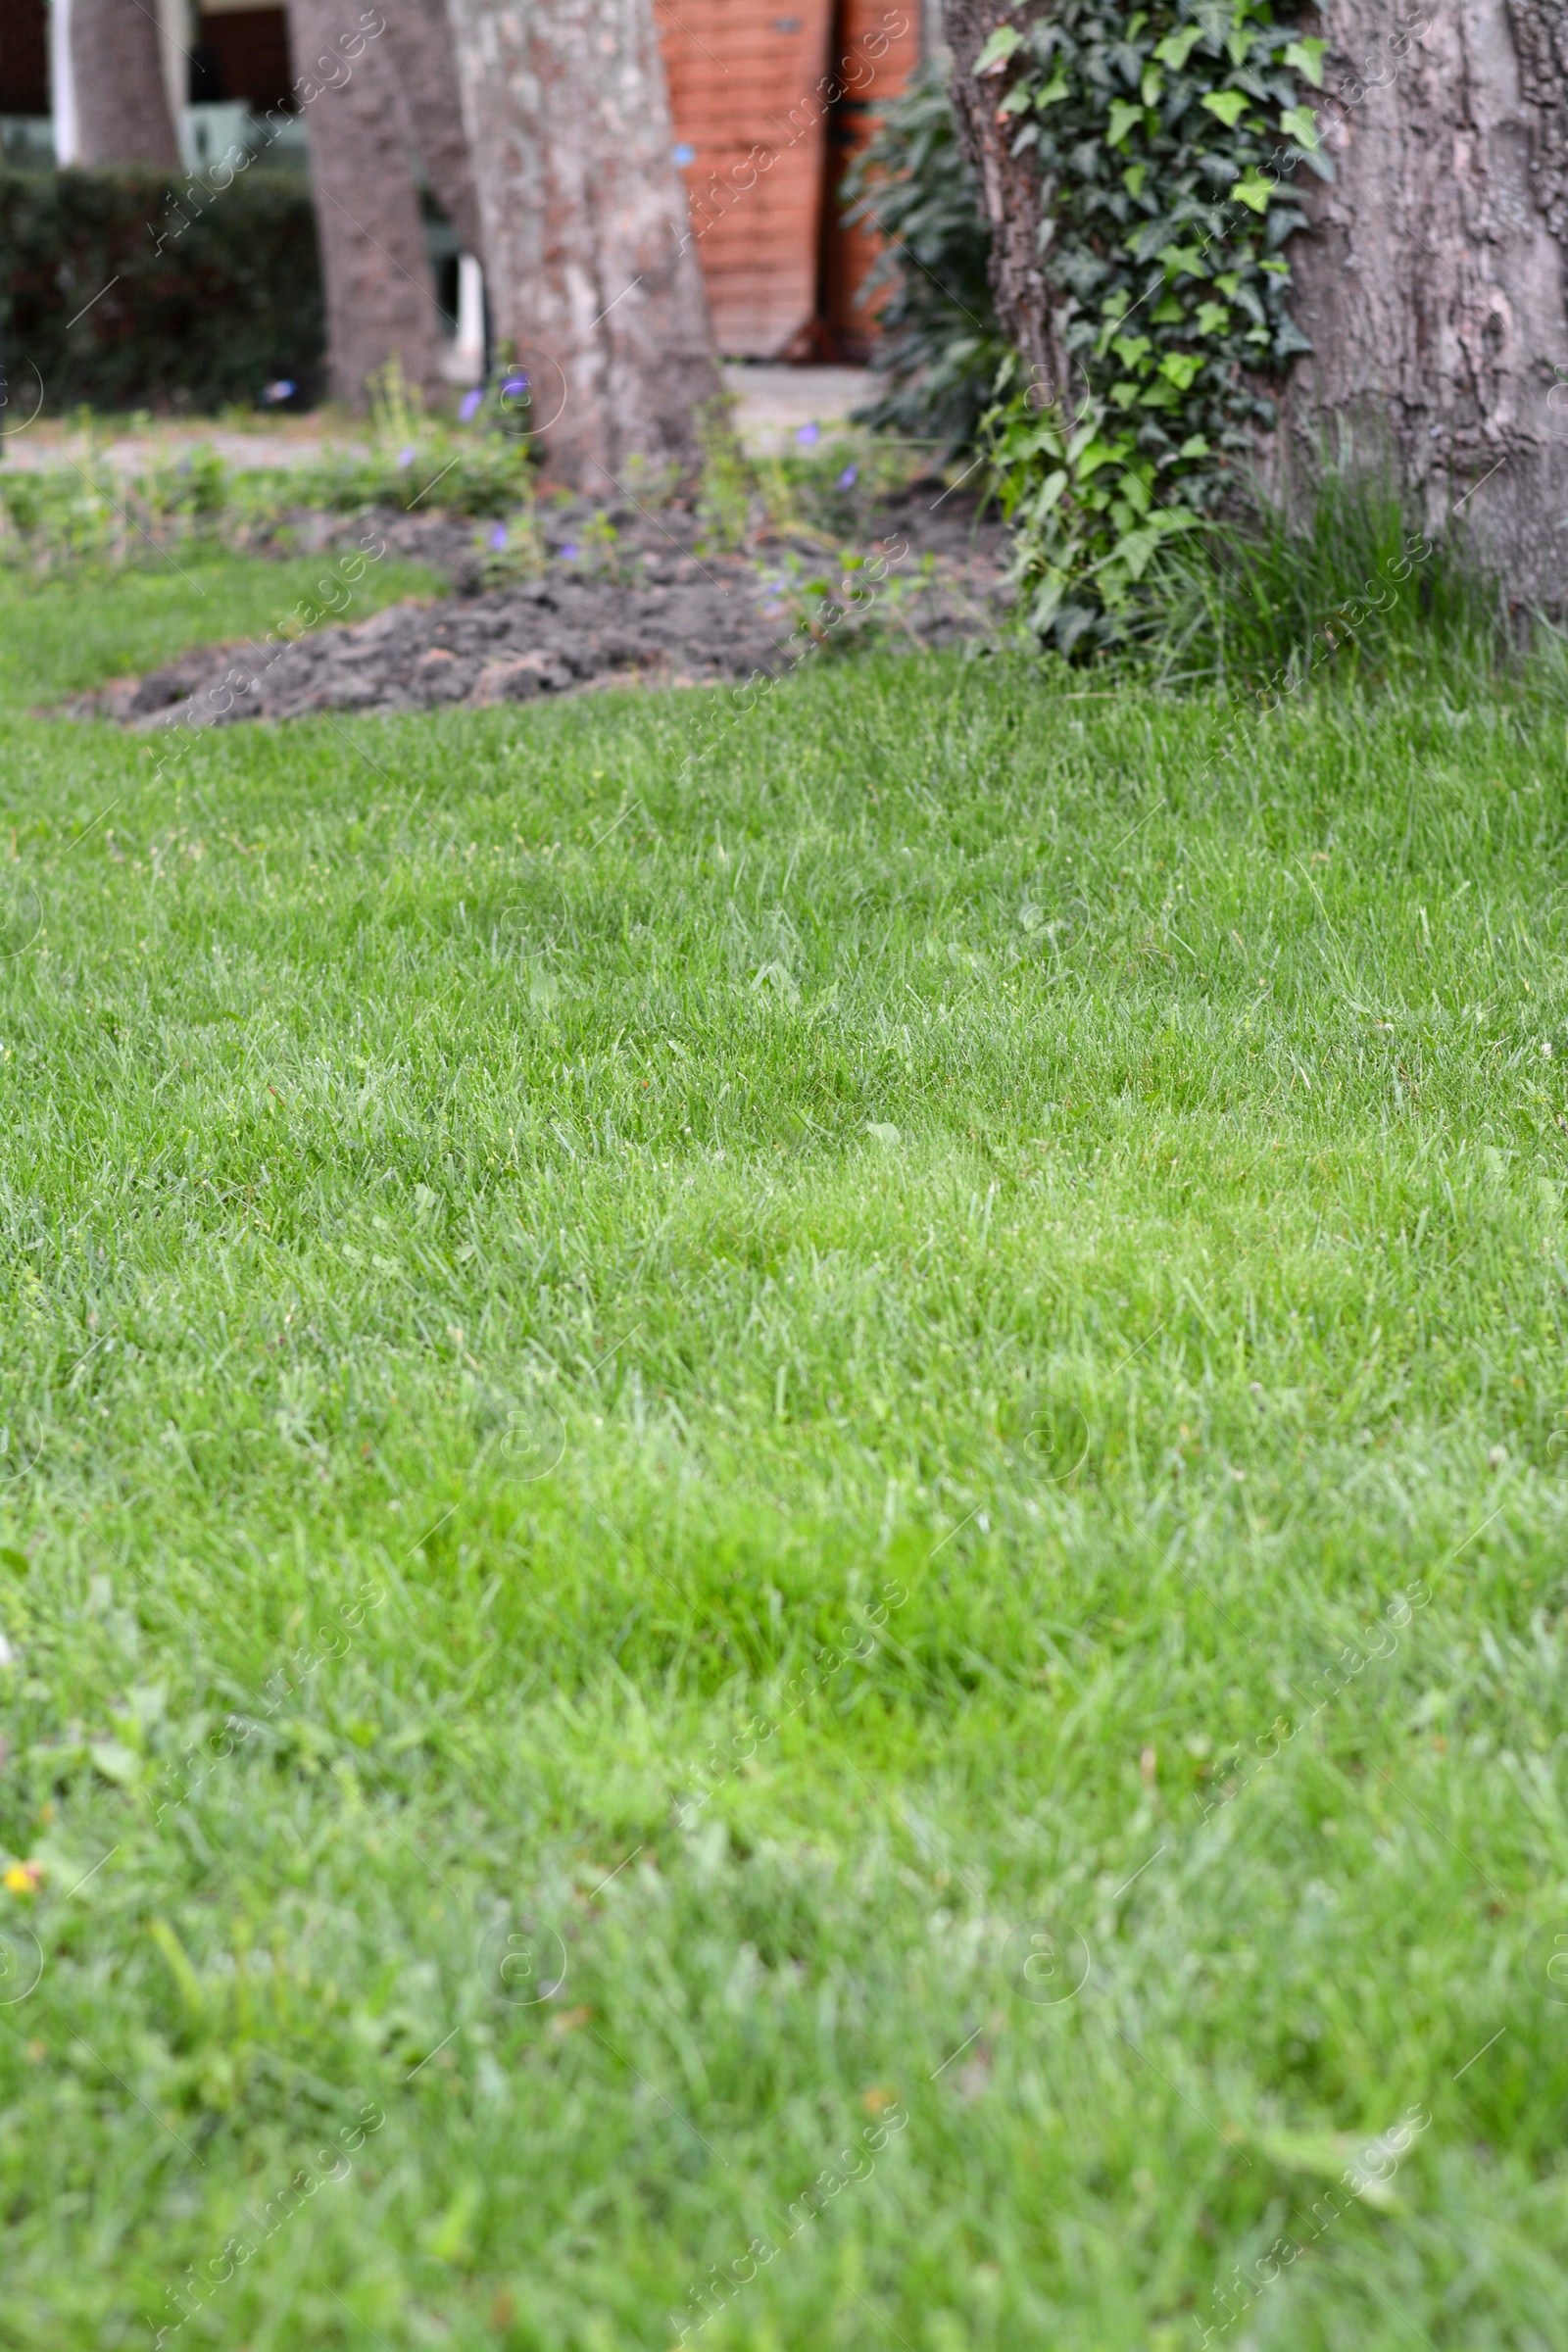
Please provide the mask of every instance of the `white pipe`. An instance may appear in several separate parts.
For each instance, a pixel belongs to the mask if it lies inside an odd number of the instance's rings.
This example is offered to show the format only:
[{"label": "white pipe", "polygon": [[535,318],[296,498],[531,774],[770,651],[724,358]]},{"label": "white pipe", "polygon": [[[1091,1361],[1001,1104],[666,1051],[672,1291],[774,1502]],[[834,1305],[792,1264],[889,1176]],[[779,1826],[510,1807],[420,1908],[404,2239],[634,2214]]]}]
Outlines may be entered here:
[{"label": "white pipe", "polygon": [[178,137],[189,96],[189,51],[194,39],[193,12],[186,0],[157,0],[157,14],[160,38],[160,59],[171,117]]},{"label": "white pipe", "polygon": [[63,167],[74,163],[79,152],[79,132],[71,56],[71,0],[53,0],[50,15],[50,65],[52,126],[57,163]]},{"label": "white pipe", "polygon": [[480,262],[469,254],[460,254],[458,269],[458,306],[455,335],[442,356],[441,370],[445,380],[467,389],[480,383],[484,368],[483,276]]},{"label": "white pipe", "polygon": [[466,364],[471,364],[472,374],[469,380],[477,382],[483,370],[484,324],[482,269],[478,259],[464,253],[459,261],[458,310],[456,343]]}]

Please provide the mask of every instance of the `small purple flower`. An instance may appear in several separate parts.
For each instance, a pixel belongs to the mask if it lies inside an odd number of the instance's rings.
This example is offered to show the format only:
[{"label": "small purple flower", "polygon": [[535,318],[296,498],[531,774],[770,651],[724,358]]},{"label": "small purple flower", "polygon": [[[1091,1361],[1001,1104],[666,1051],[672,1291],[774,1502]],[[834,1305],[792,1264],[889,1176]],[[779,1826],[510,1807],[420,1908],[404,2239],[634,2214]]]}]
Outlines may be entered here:
[{"label": "small purple flower", "polygon": [[846,491],[855,485],[858,477],[858,466],[853,463],[845,467],[838,479],[837,487],[842,491]]},{"label": "small purple flower", "polygon": [[408,445],[400,451],[396,462],[399,466],[405,468],[412,466],[416,455],[416,451],[413,445]]},{"label": "small purple flower", "polygon": [[496,523],[490,535],[490,545],[493,550],[499,553],[508,546],[508,527],[503,523]]},{"label": "small purple flower", "polygon": [[799,444],[805,446],[814,445],[820,439],[820,431],[816,422],[809,422],[797,429],[796,438]]},{"label": "small purple flower", "polygon": [[277,403],[292,397],[297,387],[291,379],[278,379],[264,387],[263,398],[270,403]]},{"label": "small purple flower", "polygon": [[470,422],[482,404],[483,393],[481,388],[475,387],[466,392],[459,408],[460,419],[465,423]]},{"label": "small purple flower", "polygon": [[568,541],[563,545],[559,552],[562,560],[574,560],[578,555],[579,551],[577,543]]},{"label": "small purple flower", "polygon": [[502,391],[504,397],[519,398],[529,391],[529,380],[525,373],[516,372],[507,377],[503,384]]}]

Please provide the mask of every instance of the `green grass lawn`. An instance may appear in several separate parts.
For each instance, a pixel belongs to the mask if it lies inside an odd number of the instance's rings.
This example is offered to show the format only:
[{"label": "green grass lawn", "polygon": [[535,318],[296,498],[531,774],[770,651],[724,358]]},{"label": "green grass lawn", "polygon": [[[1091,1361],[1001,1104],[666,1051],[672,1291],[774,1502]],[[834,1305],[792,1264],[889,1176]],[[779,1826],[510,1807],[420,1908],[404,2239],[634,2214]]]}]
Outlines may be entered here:
[{"label": "green grass lawn", "polygon": [[[802,673],[682,777],[699,697],[597,696],[555,709],[221,731],[156,783],[145,740],[12,714],[0,732],[0,1177],[5,1255],[0,1847],[0,2131],[6,2347],[186,2347],[855,2352],[1544,2352],[1563,2341],[1568,2218],[1568,1827],[1564,1815],[1568,1241],[1568,808],[1561,711],[1336,691],[1279,712],[1237,771],[1214,773],[1221,710],[1004,662],[896,661]],[[212,565],[200,621],[148,577],[6,606],[13,704],[269,616],[278,567]]]},{"label": "green grass lawn", "polygon": [[244,562],[199,543],[182,543],[161,563],[150,553],[145,570],[57,575],[39,584],[14,572],[0,571],[0,710],[45,705],[122,676],[150,670],[202,644],[253,637],[260,644],[306,599],[327,604],[351,623],[401,598],[441,593],[442,583],[428,568],[388,557],[373,561],[350,590],[341,575],[342,555]]}]

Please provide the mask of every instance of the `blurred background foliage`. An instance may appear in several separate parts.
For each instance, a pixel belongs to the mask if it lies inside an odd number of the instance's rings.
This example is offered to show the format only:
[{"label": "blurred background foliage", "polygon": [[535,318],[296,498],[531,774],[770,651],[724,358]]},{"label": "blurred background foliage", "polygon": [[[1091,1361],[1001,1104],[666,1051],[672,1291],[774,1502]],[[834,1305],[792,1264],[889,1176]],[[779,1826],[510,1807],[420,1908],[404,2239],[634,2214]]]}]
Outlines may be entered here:
[{"label": "blurred background foliage", "polygon": [[866,286],[868,302],[880,301],[879,337],[870,360],[881,388],[860,416],[873,427],[942,441],[953,456],[971,448],[1006,350],[995,314],[988,273],[991,233],[982,214],[975,179],[957,142],[944,69],[934,61],[922,67],[904,93],[889,105],[876,134],[845,177],[842,195],[850,222],[870,221],[889,239]]},{"label": "blurred background foliage", "polygon": [[266,384],[287,379],[303,406],[321,390],[325,326],[315,222],[308,184],[289,175],[260,172],[234,183],[205,215],[194,211],[173,242],[183,180],[147,169],[0,172],[1,326],[13,405],[24,414],[41,395],[53,415],[84,402],[104,411],[166,408],[201,416],[241,400],[254,409]]}]

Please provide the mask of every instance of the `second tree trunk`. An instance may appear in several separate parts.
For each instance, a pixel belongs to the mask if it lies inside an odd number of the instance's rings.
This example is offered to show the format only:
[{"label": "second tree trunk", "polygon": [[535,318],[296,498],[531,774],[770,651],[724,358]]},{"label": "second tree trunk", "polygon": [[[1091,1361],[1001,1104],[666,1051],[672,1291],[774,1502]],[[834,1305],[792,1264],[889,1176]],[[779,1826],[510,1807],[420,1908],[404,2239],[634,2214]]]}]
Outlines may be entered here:
[{"label": "second tree trunk", "polygon": [[673,155],[668,102],[650,0],[519,0],[502,9],[489,0],[449,0],[478,194],[492,335],[511,347],[528,380],[535,429],[543,430],[553,471],[564,480],[603,496],[633,455],[689,465],[697,455],[697,416],[720,390],[705,293]]},{"label": "second tree trunk", "polygon": [[368,377],[396,359],[409,385],[424,394],[437,390],[440,342],[434,288],[414,176],[412,128],[385,36],[367,37],[332,0],[288,0],[288,24],[296,88],[306,120],[327,312],[329,379],[332,397],[356,408],[364,403]]},{"label": "second tree trunk", "polygon": [[160,29],[156,13],[132,0],[73,0],[70,27],[71,64],[78,125],[78,162],[85,167],[152,166],[172,172],[178,170],[179,158],[163,72]]}]

